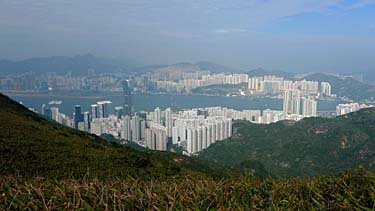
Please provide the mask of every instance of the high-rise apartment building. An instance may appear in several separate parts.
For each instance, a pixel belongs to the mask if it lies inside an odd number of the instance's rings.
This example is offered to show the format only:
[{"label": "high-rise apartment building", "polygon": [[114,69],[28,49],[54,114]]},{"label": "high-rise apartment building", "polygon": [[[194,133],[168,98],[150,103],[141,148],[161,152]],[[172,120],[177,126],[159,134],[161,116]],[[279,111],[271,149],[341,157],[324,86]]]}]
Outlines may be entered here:
[{"label": "high-rise apartment building", "polygon": [[303,110],[302,115],[305,117],[316,117],[317,115],[317,101],[314,99],[310,97],[306,98],[303,98]]},{"label": "high-rise apartment building", "polygon": [[126,115],[126,116],[123,117],[122,122],[122,129],[121,138],[128,141],[131,141],[131,117]]},{"label": "high-rise apartment building", "polygon": [[79,129],[78,124],[79,126],[79,122],[83,122],[83,115],[81,111],[81,107],[80,105],[76,105],[74,111],[73,117],[74,123],[74,127],[75,129]]},{"label": "high-rise apartment building", "polygon": [[330,84],[331,83],[326,82],[322,82],[321,85],[321,95],[327,97],[331,96],[332,94],[332,88]]},{"label": "high-rise apartment building", "polygon": [[157,107],[154,111],[154,120],[153,118],[154,122],[155,122],[159,124],[161,124],[161,111],[159,107]]},{"label": "high-rise apartment building", "polygon": [[90,112],[84,112],[83,114],[84,130],[85,131],[90,131],[91,125],[91,117]]},{"label": "high-rise apartment building", "polygon": [[98,103],[97,101],[98,109],[99,118],[107,118],[109,116],[108,109],[108,105],[112,103],[111,101],[99,101]]},{"label": "high-rise apartment building", "polygon": [[124,115],[132,116],[132,99],[131,92],[130,81],[128,80],[126,80],[122,82],[123,88],[124,106],[123,104],[124,111]]},{"label": "high-rise apartment building", "polygon": [[288,114],[300,114],[300,107],[301,95],[299,90],[287,89],[284,94],[283,111],[287,113]]},{"label": "high-rise apartment building", "polygon": [[97,104],[93,104],[92,106],[91,104],[91,115],[92,119],[99,118],[99,114],[98,105]]},{"label": "high-rise apartment building", "polygon": [[115,109],[115,114],[118,119],[121,119],[122,115],[123,117],[124,110],[123,106],[116,106]]},{"label": "high-rise apartment building", "polygon": [[136,115],[131,118],[130,126],[131,124],[131,140],[134,142],[139,142],[140,140],[141,124],[140,120],[142,119]]},{"label": "high-rise apartment building", "polygon": [[165,151],[167,150],[167,141],[168,139],[166,129],[165,127],[161,125],[156,123],[152,123],[149,128],[146,128],[145,133],[145,138],[146,146],[150,149],[152,150]]},{"label": "high-rise apartment building", "polygon": [[172,112],[171,108],[167,108],[164,113],[165,113],[165,126],[167,129],[167,135],[168,137],[172,137],[172,129],[173,125],[172,118]]}]

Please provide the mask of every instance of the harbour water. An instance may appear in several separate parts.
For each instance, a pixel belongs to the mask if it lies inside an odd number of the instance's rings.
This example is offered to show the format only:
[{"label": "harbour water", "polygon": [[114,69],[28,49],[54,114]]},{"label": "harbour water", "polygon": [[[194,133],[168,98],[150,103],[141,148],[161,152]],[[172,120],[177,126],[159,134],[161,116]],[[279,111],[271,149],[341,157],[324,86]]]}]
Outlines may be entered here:
[{"label": "harbour water", "polygon": [[[282,100],[278,99],[262,98],[254,98],[245,96],[241,97],[237,96],[233,97],[219,96],[179,95],[156,94],[134,94],[132,97],[134,111],[150,111],[158,107],[164,109],[168,107],[183,108],[189,109],[190,108],[217,106],[225,107],[239,110],[248,109],[258,109],[262,110],[267,109],[278,110],[282,110],[283,104]],[[119,106],[123,104],[123,98],[120,96],[111,96],[93,99],[94,98],[68,97],[34,96],[9,96],[13,99],[21,103],[27,107],[33,108],[39,112],[43,103],[47,105],[51,101],[62,101],[62,104],[49,105],[52,107],[58,107],[62,113],[72,116],[75,105],[82,105],[82,111],[90,111],[90,104],[95,104],[97,101],[108,100],[113,103],[109,106],[109,112],[113,114],[115,106]],[[335,106],[341,102],[337,101],[318,101],[318,111],[331,111],[335,110]]]}]

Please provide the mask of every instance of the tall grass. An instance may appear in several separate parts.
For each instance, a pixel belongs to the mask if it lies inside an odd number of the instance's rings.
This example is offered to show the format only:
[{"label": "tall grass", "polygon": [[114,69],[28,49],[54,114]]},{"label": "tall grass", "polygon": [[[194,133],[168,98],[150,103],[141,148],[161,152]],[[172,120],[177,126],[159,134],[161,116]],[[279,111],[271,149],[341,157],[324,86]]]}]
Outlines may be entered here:
[{"label": "tall grass", "polygon": [[166,180],[154,179],[146,180],[129,177],[104,180],[94,179],[80,179],[76,180],[68,179],[58,180],[38,178],[25,180],[11,176],[0,178],[0,210],[121,210],[375,210],[375,174],[357,171],[350,173],[346,173],[339,176],[323,176],[310,179],[267,179],[263,180],[249,176],[243,176],[236,178],[219,179],[203,176],[192,177],[188,176],[177,177]]}]

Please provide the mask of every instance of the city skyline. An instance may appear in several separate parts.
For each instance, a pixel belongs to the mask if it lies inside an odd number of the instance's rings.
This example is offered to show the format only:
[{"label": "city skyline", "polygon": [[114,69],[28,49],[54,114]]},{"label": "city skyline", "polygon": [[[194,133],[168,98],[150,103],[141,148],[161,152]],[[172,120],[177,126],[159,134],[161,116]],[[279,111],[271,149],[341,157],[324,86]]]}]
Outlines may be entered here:
[{"label": "city skyline", "polygon": [[[157,107],[151,112],[140,111],[132,113],[132,84],[130,80],[121,81],[124,106],[116,106],[114,115],[108,111],[108,106],[112,101],[99,101],[91,106],[91,113],[87,111],[82,111],[81,105],[75,105],[72,120],[68,115],[59,112],[59,107],[49,107],[43,104],[41,108],[42,115],[63,125],[100,136],[104,134],[111,135],[121,143],[133,142],[150,150],[167,151],[172,145],[181,147],[185,155],[196,155],[216,142],[230,138],[232,134],[232,121],[245,120],[255,124],[269,124],[287,120],[299,121],[305,118],[317,117],[317,99],[321,96],[323,100],[332,96],[330,83],[322,82],[320,88],[317,81],[291,81],[277,76],[250,77],[245,74],[219,75],[201,75],[201,79],[189,79],[187,85],[190,86],[201,85],[203,81],[209,80],[209,83],[216,82],[232,84],[247,83],[249,94],[258,96],[263,93],[272,93],[281,95],[284,91],[283,104],[283,110],[273,110],[269,109],[259,110],[237,110],[220,106],[188,109],[179,109],[174,111],[169,107],[164,110]],[[344,112],[351,112],[356,110],[345,107]],[[187,75],[196,77],[200,74],[194,74]],[[336,106],[336,111],[342,105]],[[359,110],[359,104],[355,109]]]}]

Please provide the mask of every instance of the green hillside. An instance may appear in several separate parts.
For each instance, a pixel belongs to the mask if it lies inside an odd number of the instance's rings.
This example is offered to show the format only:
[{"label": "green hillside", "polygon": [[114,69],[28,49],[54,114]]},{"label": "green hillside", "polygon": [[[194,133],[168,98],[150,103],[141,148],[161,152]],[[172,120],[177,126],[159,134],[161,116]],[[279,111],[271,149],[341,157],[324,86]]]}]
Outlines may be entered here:
[{"label": "green hillside", "polygon": [[135,176],[139,177],[164,176],[173,176],[191,174],[205,174],[221,176],[226,174],[227,170],[218,165],[213,165],[171,153],[151,151],[147,152],[140,152],[130,148],[107,142],[97,136],[74,130],[49,121],[32,112],[5,96],[0,94],[0,175],[17,175],[25,177],[31,177],[35,176],[64,178],[97,177]]},{"label": "green hillside", "polygon": [[263,164],[266,170],[275,176],[313,176],[321,174],[336,174],[346,170],[352,169],[360,165],[370,170],[375,170],[375,109],[366,109],[358,112],[332,119],[312,118],[306,119],[296,123],[291,121],[286,121],[268,125],[261,125],[249,123],[244,121],[236,122],[234,126],[235,135],[229,139],[224,141],[218,142],[212,145],[198,156],[201,159],[218,162],[230,166],[235,166],[247,161],[258,161]]},{"label": "green hillside", "polygon": [[239,84],[218,84],[200,87],[195,88],[190,91],[193,93],[201,94],[216,95],[220,96],[231,95],[238,95],[239,93],[239,89],[247,89],[247,84],[243,83]]}]

